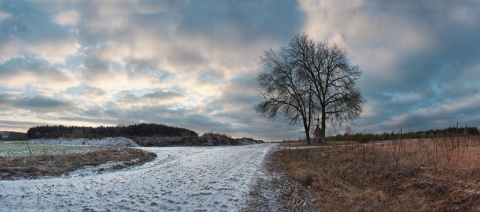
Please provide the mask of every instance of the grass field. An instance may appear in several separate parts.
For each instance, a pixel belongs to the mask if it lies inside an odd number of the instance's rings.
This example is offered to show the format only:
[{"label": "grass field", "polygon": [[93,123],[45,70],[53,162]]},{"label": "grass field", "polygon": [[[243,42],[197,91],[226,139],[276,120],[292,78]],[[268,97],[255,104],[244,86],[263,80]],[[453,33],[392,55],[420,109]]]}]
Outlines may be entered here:
[{"label": "grass field", "polygon": [[419,140],[399,140],[382,143],[370,144],[363,144],[353,143],[328,147],[322,146],[307,149],[289,148],[275,153],[274,157],[286,164],[287,172],[290,178],[301,183],[303,189],[313,192],[317,199],[317,210],[323,211],[480,211],[480,137],[448,137]]},{"label": "grass field", "polygon": [[119,169],[135,165],[141,165],[156,158],[156,154],[133,148],[122,147],[88,146],[70,146],[48,145],[33,145],[23,141],[9,141],[7,142],[0,142],[0,180],[31,179],[67,175],[71,172],[86,166],[91,166],[95,167],[108,162],[113,162],[116,164],[112,169]]},{"label": "grass field", "polygon": [[53,155],[66,154],[83,153],[96,150],[103,147],[77,146],[71,146],[49,145],[35,145],[29,144],[25,141],[5,141],[0,143],[0,157],[17,157],[24,156],[47,155]]}]

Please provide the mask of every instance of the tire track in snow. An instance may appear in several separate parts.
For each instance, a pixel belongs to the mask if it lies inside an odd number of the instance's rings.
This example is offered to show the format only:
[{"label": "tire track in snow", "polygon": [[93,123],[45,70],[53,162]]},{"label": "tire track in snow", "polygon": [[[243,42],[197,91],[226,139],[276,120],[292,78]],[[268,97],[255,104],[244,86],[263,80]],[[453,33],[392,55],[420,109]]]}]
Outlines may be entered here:
[{"label": "tire track in snow", "polygon": [[156,160],[139,167],[104,174],[81,177],[57,178],[33,180],[0,181],[0,211],[19,210],[23,211],[36,210],[52,210],[56,211],[75,210],[96,210],[163,211],[232,211],[239,210],[244,204],[254,178],[266,154],[275,144],[258,144],[258,145],[227,147],[179,147],[157,148],[142,148],[142,149],[154,152],[158,155]]}]

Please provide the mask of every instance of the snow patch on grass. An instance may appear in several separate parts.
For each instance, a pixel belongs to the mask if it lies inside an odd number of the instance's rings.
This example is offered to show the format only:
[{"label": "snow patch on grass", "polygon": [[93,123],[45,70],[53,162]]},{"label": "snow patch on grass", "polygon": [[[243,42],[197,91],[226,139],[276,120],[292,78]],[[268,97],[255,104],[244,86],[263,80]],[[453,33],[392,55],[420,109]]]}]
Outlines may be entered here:
[{"label": "snow patch on grass", "polygon": [[125,138],[121,137],[105,137],[107,138],[100,139],[96,139],[76,138],[52,139],[37,139],[29,140],[28,142],[32,144],[38,144],[59,145],[79,145],[102,146],[120,146],[135,147],[139,147],[139,145],[135,142],[130,139]]},{"label": "snow patch on grass", "polygon": [[33,145],[23,141],[16,141],[10,142],[0,142],[0,157],[21,157],[25,156],[46,155],[71,154],[90,152],[99,148],[94,148],[87,146],[63,146],[53,145],[37,144]]}]

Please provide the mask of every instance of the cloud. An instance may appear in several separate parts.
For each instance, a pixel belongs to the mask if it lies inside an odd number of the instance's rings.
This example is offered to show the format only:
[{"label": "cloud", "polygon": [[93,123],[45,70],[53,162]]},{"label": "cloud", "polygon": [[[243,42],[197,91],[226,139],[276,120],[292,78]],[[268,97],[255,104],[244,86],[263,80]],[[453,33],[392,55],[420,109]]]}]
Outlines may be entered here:
[{"label": "cloud", "polygon": [[402,127],[426,128],[452,122],[478,123],[480,115],[475,109],[474,104],[480,91],[478,80],[480,45],[477,41],[480,36],[479,16],[480,4],[474,1],[439,2],[419,1],[408,4],[375,0],[340,2],[332,0],[266,1],[159,1],[145,0],[123,1],[89,1],[18,1],[2,2],[0,12],[0,110],[0,119],[10,121],[21,118],[29,123],[47,123],[91,125],[148,122],[156,122],[190,128],[199,131],[220,131],[235,136],[245,134],[264,139],[298,138],[302,136],[301,126],[289,126],[282,116],[271,122],[255,112],[253,108],[258,98],[256,76],[262,69],[259,59],[262,50],[277,49],[286,45],[295,34],[306,32],[317,41],[335,42],[346,49],[352,62],[364,71],[357,85],[367,100],[364,111],[354,128],[367,131],[388,131]]},{"label": "cloud", "polygon": [[44,40],[41,42],[33,43],[24,49],[26,49],[35,54],[40,58],[47,60],[52,63],[64,63],[66,58],[74,54],[78,51],[79,47],[78,43],[72,41],[67,39],[53,39],[49,40]]},{"label": "cloud", "polygon": [[156,106],[175,107],[181,104],[182,101],[185,101],[185,97],[183,94],[173,91],[161,90],[163,91],[157,91],[139,96],[129,93],[120,97],[115,103],[120,104],[123,109],[140,107],[147,106]]},{"label": "cloud", "polygon": [[70,71],[61,70],[51,64],[47,61],[41,60],[31,57],[16,57],[18,58],[13,58],[0,65],[0,76],[3,81],[1,87],[14,88],[18,89],[28,87],[40,90],[57,90],[55,91],[63,90],[69,87],[77,85],[77,83]]},{"label": "cloud", "polygon": [[70,105],[69,103],[61,100],[44,96],[37,96],[39,95],[28,98],[24,98],[20,99],[19,100],[16,104],[17,106],[32,109],[41,109],[56,110],[60,108],[67,107]]},{"label": "cloud", "polygon": [[[358,86],[366,98],[365,112],[357,122],[357,128],[369,131],[404,128],[408,126],[415,126],[419,129],[434,127],[442,128],[441,124],[459,121],[472,122],[468,117],[478,117],[478,112],[472,111],[463,114],[458,110],[448,110],[446,106],[461,105],[478,93],[480,86],[475,85],[472,70],[478,70],[479,45],[472,36],[480,36],[480,27],[471,23],[479,19],[480,15],[471,11],[480,8],[480,4],[469,1],[453,2],[444,1],[436,3],[425,1],[418,1],[413,4],[403,4],[399,2],[367,1],[353,1],[345,4],[334,1],[301,1],[302,8],[308,15],[306,29],[317,41],[326,41],[338,43],[350,52],[350,59],[364,71],[358,82]],[[426,115],[424,111],[441,111],[434,116]],[[471,78],[463,77],[467,75]]]},{"label": "cloud", "polygon": [[4,120],[0,120],[0,129],[10,131],[10,130],[13,131],[28,132],[27,131],[30,127],[28,126],[36,126],[47,125],[48,123],[49,122],[44,122],[38,121],[40,122],[30,121],[21,121],[15,120],[17,121]]},{"label": "cloud", "polygon": [[60,97],[54,97],[42,95],[38,95],[28,96],[24,93],[12,92],[4,92],[0,94],[0,107],[4,109],[3,112],[9,115],[22,115],[22,113],[27,113],[31,115],[36,114],[42,116],[44,112],[53,113],[68,113],[77,107],[68,100],[64,99]]},{"label": "cloud", "polygon": [[11,17],[11,15],[7,13],[1,12],[0,10],[0,22]]},{"label": "cloud", "polygon": [[75,39],[75,32],[60,26],[51,21],[51,17],[39,11],[37,7],[29,2],[10,2],[2,5],[9,13],[9,17],[1,22],[0,41],[0,47],[2,47],[2,52],[0,52],[0,62],[23,55],[30,54],[34,54],[40,58],[55,63],[64,63],[66,58],[76,53],[79,47]]},{"label": "cloud", "polygon": [[54,22],[61,26],[72,26],[76,25],[79,21],[80,19],[79,14],[75,11],[71,10],[69,11],[65,11],[58,14],[53,17],[53,22]]},{"label": "cloud", "polygon": [[[234,132],[251,116],[251,101],[254,97],[255,84],[240,86],[242,76],[255,75],[259,67],[258,56],[262,50],[281,45],[302,28],[304,17],[295,1],[280,2],[276,1],[208,1],[200,3],[195,1],[138,1],[93,1],[51,2],[48,6],[38,2],[12,2],[4,8],[8,17],[2,19],[2,31],[0,35],[0,74],[6,82],[0,88],[6,91],[20,91],[23,97],[17,101],[19,107],[31,112],[26,118],[40,117],[39,112],[48,109],[71,108],[73,104],[78,109],[68,112],[44,115],[43,119],[59,123],[65,121],[76,123],[135,123],[140,121],[159,122],[174,125],[185,125],[195,130],[221,131]],[[207,109],[222,110],[204,114]],[[248,108],[249,112],[243,114],[242,110]]]}]

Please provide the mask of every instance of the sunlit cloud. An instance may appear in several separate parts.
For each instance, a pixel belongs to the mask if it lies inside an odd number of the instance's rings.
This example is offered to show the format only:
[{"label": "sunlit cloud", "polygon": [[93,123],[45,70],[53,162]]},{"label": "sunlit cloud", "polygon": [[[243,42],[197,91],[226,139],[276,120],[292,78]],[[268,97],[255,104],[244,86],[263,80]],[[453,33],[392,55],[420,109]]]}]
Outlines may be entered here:
[{"label": "sunlit cloud", "polygon": [[76,25],[79,21],[80,19],[79,14],[75,11],[71,10],[69,11],[65,11],[58,14],[53,17],[53,21],[61,26],[72,26]]}]

